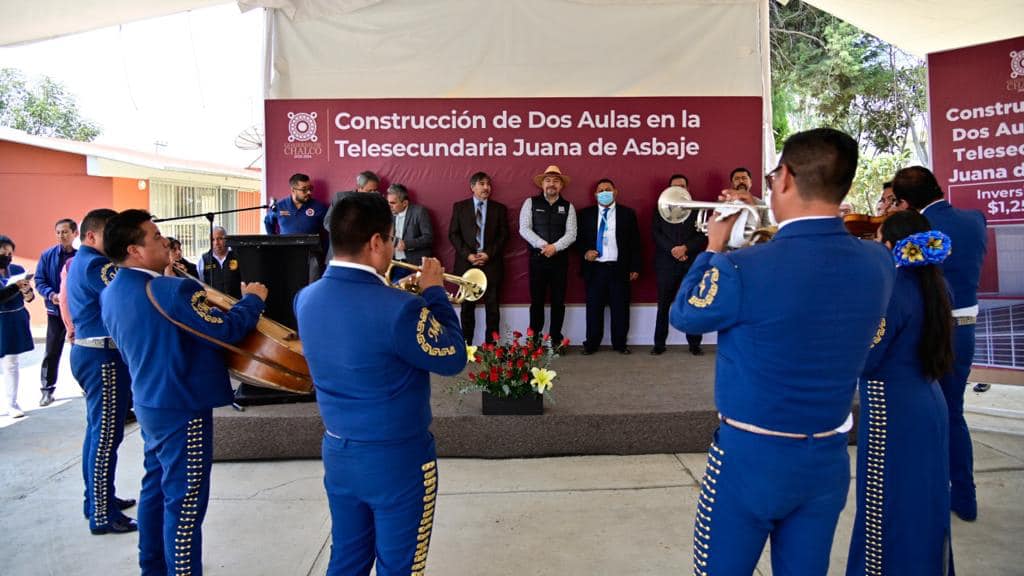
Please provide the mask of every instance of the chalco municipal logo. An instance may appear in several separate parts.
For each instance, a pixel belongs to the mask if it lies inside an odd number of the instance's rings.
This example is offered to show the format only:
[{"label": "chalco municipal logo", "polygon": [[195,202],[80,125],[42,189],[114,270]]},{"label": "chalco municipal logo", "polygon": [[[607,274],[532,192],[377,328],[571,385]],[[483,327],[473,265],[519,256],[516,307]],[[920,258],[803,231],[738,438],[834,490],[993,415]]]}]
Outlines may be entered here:
[{"label": "chalco municipal logo", "polygon": [[1024,92],[1024,50],[1009,52],[1010,60],[1010,65],[1011,71],[1009,80],[1007,80],[1006,87],[1008,91]]},{"label": "chalco municipal logo", "polygon": [[284,147],[284,153],[288,156],[295,159],[308,159],[322,154],[322,149],[317,132],[317,112],[288,112],[288,137]]}]

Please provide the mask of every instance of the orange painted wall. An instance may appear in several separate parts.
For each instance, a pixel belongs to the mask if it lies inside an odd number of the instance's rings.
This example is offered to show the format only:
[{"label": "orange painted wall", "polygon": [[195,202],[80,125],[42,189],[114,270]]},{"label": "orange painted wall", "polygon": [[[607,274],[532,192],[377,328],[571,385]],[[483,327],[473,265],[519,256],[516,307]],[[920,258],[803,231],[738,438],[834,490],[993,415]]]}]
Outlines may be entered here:
[{"label": "orange painted wall", "polygon": [[[16,243],[16,262],[30,271],[34,271],[40,254],[47,248],[55,244],[54,225],[57,220],[67,217],[79,221],[88,211],[97,207],[112,206],[112,178],[87,176],[86,171],[86,160],[84,156],[56,151],[0,140],[0,233],[11,237]],[[28,305],[33,325],[46,325],[46,315],[41,298],[37,297],[34,302]]]},{"label": "orange painted wall", "polygon": [[[252,210],[254,211],[240,212],[237,217],[238,234],[259,234],[263,232],[262,219],[262,211]],[[247,191],[239,190],[237,198],[237,208],[249,208],[261,205],[259,191]]]},{"label": "orange painted wall", "polygon": [[143,180],[145,183],[145,188],[140,190],[138,186],[139,179],[113,177],[112,179],[112,203],[111,208],[119,212],[128,209],[138,209],[149,210],[149,197],[150,193],[148,180]]},{"label": "orange painted wall", "polygon": [[0,140],[0,233],[10,236],[17,243],[17,255],[26,258],[37,259],[41,252],[56,243],[53,224],[61,218],[71,218],[78,222],[92,208],[112,205],[112,178],[94,177],[86,175],[86,160],[84,156],[54,151]]}]

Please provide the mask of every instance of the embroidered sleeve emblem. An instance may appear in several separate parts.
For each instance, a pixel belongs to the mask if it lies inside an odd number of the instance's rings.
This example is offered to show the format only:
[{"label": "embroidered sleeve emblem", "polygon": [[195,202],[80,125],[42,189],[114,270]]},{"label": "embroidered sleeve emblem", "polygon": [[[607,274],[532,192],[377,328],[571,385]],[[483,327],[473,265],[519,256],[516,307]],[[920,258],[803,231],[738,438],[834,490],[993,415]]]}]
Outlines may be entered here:
[{"label": "embroidered sleeve emblem", "polygon": [[689,298],[688,303],[693,306],[699,308],[706,308],[712,304],[718,292],[718,282],[720,273],[717,267],[713,267],[706,271],[702,279],[697,288],[696,293]]},{"label": "embroidered sleeve emblem", "polygon": [[233,259],[229,261],[229,266],[228,266],[231,271],[234,271],[238,269],[238,261]]},{"label": "embroidered sleeve emblem", "polygon": [[447,356],[454,355],[456,351],[453,345],[442,347],[436,346],[444,332],[443,328],[439,322],[435,318],[431,316],[428,308],[423,307],[420,312],[419,318],[416,328],[417,333],[416,338],[417,342],[423,351],[429,355],[442,357]]},{"label": "embroidered sleeve emblem", "polygon": [[115,264],[111,262],[104,265],[101,269],[100,273],[100,277],[104,284],[105,285],[109,285],[116,275],[117,271],[117,268]]},{"label": "embroidered sleeve emblem", "polygon": [[880,343],[885,334],[886,330],[886,318],[881,318],[881,319],[875,335],[872,341],[871,348],[875,347],[876,345]]},{"label": "embroidered sleeve emblem", "polygon": [[193,309],[199,317],[208,322],[214,324],[223,324],[224,319],[211,313],[211,308],[206,299],[206,295],[205,291],[196,291],[191,298],[191,304]]}]

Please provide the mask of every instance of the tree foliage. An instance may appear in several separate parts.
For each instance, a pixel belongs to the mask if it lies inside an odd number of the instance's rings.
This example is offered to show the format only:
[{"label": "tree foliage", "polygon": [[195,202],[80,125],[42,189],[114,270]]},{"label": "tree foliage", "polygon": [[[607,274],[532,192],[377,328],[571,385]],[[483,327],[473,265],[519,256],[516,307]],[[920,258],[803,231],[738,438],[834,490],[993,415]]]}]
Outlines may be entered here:
[{"label": "tree foliage", "polygon": [[826,125],[845,131],[858,141],[862,155],[861,166],[851,199],[858,209],[868,208],[880,193],[882,183],[914,155],[924,164],[928,164],[926,144],[917,129],[925,125],[927,108],[925,67],[922,61],[840,19],[796,0],[784,6],[771,2],[771,46],[773,125],[776,141],[780,147],[789,133]]},{"label": "tree foliage", "polygon": [[78,110],[75,98],[62,84],[44,75],[35,82],[29,82],[20,70],[9,68],[0,69],[0,125],[22,130],[30,134],[65,138],[80,141],[93,141],[102,131],[97,124],[81,117]]}]

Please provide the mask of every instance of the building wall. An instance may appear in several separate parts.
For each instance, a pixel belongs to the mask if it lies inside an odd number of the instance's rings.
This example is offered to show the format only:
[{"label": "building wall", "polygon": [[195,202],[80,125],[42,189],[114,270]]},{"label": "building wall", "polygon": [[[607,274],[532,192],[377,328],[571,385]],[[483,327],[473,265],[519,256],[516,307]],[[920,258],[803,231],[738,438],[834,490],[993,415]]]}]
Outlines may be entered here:
[{"label": "building wall", "polygon": [[[237,221],[239,234],[262,234],[264,230],[262,222],[263,215],[263,211],[254,210],[246,212],[239,212]],[[238,208],[249,208],[261,205],[260,191],[251,191],[239,190],[238,195],[237,204]]]},{"label": "building wall", "polygon": [[[55,243],[54,224],[58,219],[71,218],[78,222],[89,210],[101,206],[111,206],[113,201],[112,178],[87,176],[85,156],[51,150],[0,140],[0,233],[11,237],[16,243],[16,262],[30,271],[34,271],[40,254]],[[46,314],[42,299],[38,297],[28,307],[33,325],[46,326]]]},{"label": "building wall", "polygon": [[[113,186],[112,208],[120,212],[129,208],[149,210],[149,181],[130,178],[118,178],[111,178]],[[140,190],[139,186],[139,182],[143,182],[146,186]]]},{"label": "building wall", "polygon": [[71,218],[78,221],[90,210],[97,206],[112,206],[112,178],[87,176],[85,157],[6,141],[0,141],[0,214],[0,233],[10,236],[17,243],[17,255],[35,260],[41,252],[55,243],[54,223],[61,218]]}]

